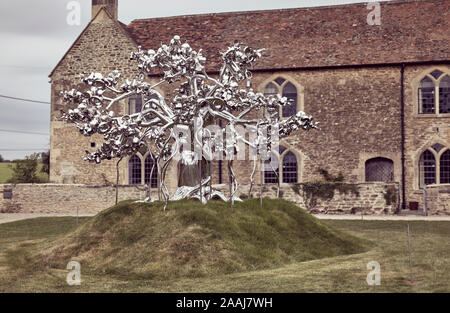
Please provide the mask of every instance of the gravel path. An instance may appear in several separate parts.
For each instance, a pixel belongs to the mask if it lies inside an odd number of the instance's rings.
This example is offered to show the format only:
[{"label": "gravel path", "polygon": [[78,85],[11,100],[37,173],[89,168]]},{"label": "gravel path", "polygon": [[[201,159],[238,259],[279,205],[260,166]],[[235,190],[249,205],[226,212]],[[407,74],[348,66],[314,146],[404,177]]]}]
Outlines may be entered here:
[{"label": "gravel path", "polygon": [[[450,216],[416,216],[412,215],[402,216],[367,215],[362,218],[365,220],[378,220],[401,221],[450,221]],[[31,213],[27,214],[17,213],[0,213],[0,224],[27,219],[42,217],[64,217],[71,216],[75,218],[76,214],[68,213],[64,214],[50,213]],[[361,215],[338,215],[316,214],[314,216],[320,219],[341,220],[361,220]],[[96,214],[80,214],[79,217],[88,216],[93,216]]]},{"label": "gravel path", "polygon": [[[46,213],[31,213],[27,214],[23,213],[0,213],[0,224],[27,219],[29,219],[41,217],[66,217],[71,216],[76,217],[76,212],[75,214],[69,213],[64,214],[50,213],[44,214]],[[96,214],[79,214],[80,217],[87,216],[93,216]]]},{"label": "gravel path", "polygon": [[[450,216],[427,216],[405,215],[393,215],[395,216],[389,215],[386,216],[382,215],[366,215],[362,217],[365,220],[373,220],[406,221],[450,221]],[[314,216],[320,219],[341,220],[360,220],[362,219],[361,215],[336,215],[318,214]]]}]

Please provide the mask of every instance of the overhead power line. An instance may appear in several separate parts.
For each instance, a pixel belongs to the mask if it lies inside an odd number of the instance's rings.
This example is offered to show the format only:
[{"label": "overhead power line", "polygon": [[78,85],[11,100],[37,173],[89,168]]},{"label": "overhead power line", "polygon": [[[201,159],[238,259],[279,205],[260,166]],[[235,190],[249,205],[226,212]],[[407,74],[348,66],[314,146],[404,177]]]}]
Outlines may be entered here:
[{"label": "overhead power line", "polygon": [[27,134],[40,135],[47,136],[51,135],[49,133],[37,132],[28,131],[12,130],[0,129],[0,132],[16,133],[23,134]]},{"label": "overhead power line", "polygon": [[1,98],[5,98],[15,100],[28,102],[44,104],[52,104],[49,102],[41,101],[28,99],[13,97],[12,96],[0,95]]},{"label": "overhead power line", "polygon": [[34,70],[32,69],[39,70],[47,70],[52,69],[52,67],[38,66],[34,66],[16,65],[10,65],[0,64],[0,67],[5,68],[18,68],[29,69]]},{"label": "overhead power line", "polygon": [[25,152],[30,151],[46,151],[50,149],[48,148],[39,148],[37,149],[0,149],[0,151],[5,152],[16,152],[27,151]]}]

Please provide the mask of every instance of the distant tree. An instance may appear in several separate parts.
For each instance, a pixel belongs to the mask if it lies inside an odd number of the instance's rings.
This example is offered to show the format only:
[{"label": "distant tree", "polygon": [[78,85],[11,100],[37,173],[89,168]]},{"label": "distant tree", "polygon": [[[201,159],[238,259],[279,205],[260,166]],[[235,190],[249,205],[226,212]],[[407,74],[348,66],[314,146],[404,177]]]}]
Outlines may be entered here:
[{"label": "distant tree", "polygon": [[3,157],[2,156],[1,154],[0,156],[0,163],[5,161]]},{"label": "distant tree", "polygon": [[42,153],[41,156],[42,165],[41,172],[49,174],[50,166],[50,151],[49,151]]},{"label": "distant tree", "polygon": [[8,183],[14,183],[12,184],[23,183],[37,183],[41,182],[39,177],[37,175],[37,170],[39,162],[40,156],[39,152],[25,157],[25,159],[19,160],[15,160],[13,165],[8,166],[13,170],[12,176],[8,181]]}]

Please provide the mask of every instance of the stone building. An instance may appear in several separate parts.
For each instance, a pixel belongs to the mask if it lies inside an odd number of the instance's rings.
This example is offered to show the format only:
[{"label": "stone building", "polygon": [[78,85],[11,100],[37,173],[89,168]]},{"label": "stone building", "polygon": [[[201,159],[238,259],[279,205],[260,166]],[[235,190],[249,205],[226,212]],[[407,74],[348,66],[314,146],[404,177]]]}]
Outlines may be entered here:
[{"label": "stone building", "polygon": [[[294,105],[280,112],[284,118],[302,109],[320,122],[320,130],[312,132],[298,132],[281,143],[280,151],[274,152],[279,161],[279,176],[282,184],[300,183],[321,179],[319,170],[324,169],[333,175],[342,174],[346,182],[354,183],[375,181],[398,182],[403,209],[409,207],[409,202],[422,202],[422,188],[428,184],[450,190],[450,158],[450,0],[410,1],[406,0],[381,2],[381,23],[368,23],[368,16],[372,11],[366,3],[323,7],[192,15],[134,20],[128,26],[118,21],[118,0],[92,0],[92,19],[51,73],[51,151],[50,180],[55,183],[102,184],[116,181],[116,160],[102,162],[99,166],[82,161],[85,150],[95,151],[103,141],[100,136],[82,137],[73,125],[59,121],[60,109],[69,109],[62,101],[60,91],[84,87],[80,79],[80,73],[100,72],[106,74],[118,68],[125,79],[137,75],[135,63],[129,60],[130,53],[141,46],[145,49],[154,49],[178,35],[195,49],[202,49],[207,58],[207,70],[213,75],[218,72],[219,53],[237,40],[255,48],[267,48],[253,71],[252,89],[265,93],[280,93],[294,100]],[[150,156],[138,154],[120,162],[120,183],[124,185],[145,183],[149,181]],[[235,164],[240,184],[248,184],[251,170],[250,162],[242,161]],[[118,104],[114,110],[125,114],[140,108],[141,100],[136,98]],[[228,179],[225,166],[216,161],[213,170],[214,183],[226,183]],[[172,191],[178,186],[177,175],[178,167],[175,163],[168,172],[169,186]],[[270,170],[264,173],[266,183],[276,183],[276,178]],[[167,96],[171,90],[161,90]],[[150,77],[149,81],[156,81],[157,77]]]}]

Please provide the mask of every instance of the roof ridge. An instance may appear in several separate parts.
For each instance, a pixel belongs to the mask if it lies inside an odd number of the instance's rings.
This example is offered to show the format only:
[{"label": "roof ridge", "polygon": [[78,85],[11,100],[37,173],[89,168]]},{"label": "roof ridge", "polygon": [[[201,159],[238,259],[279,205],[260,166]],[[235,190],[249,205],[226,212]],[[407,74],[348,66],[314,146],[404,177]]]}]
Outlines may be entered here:
[{"label": "roof ridge", "polygon": [[[341,8],[348,7],[366,6],[370,2],[366,2],[348,3],[344,4],[332,5],[326,5],[307,7],[299,7],[276,9],[248,10],[246,11],[231,11],[212,13],[207,13],[189,14],[157,17],[136,19],[132,20],[128,25],[134,22],[148,21],[153,20],[165,20],[178,18],[201,17],[213,16],[230,15],[255,14],[254,13],[280,12],[296,10],[296,11],[309,10],[320,10]],[[391,5],[414,2],[428,2],[441,1],[439,0],[381,0],[380,2]]]}]

